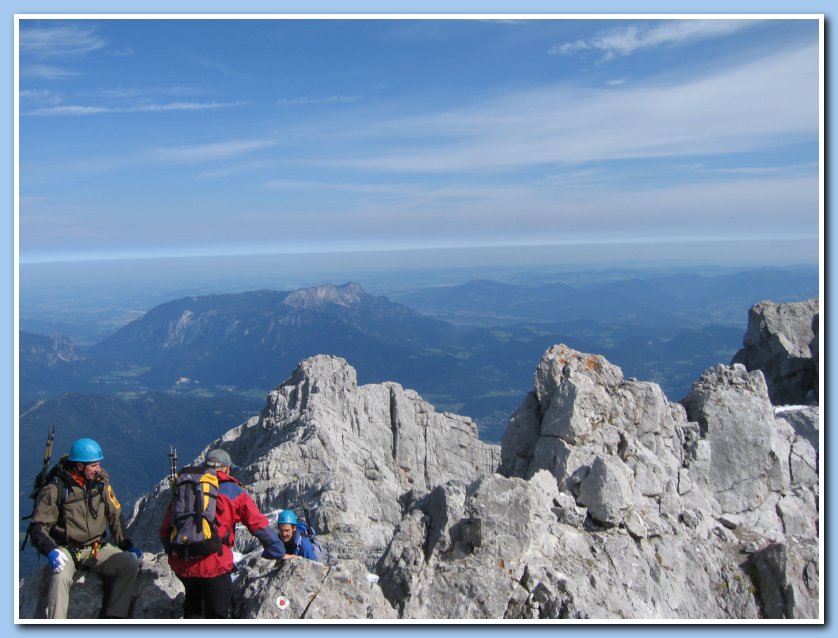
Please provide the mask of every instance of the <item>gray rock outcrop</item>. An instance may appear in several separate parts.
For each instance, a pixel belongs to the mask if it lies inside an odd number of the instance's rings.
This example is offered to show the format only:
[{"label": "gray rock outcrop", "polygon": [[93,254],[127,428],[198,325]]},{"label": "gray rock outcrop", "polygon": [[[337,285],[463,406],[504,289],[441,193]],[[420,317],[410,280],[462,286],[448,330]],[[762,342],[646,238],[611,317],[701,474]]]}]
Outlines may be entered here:
[{"label": "gray rock outcrop", "polygon": [[635,537],[625,527],[608,529],[559,522],[555,509],[560,493],[554,477],[546,470],[540,470],[529,480],[492,476],[467,486],[453,482],[440,487],[415,505],[396,532],[390,548],[379,566],[383,593],[397,604],[402,618],[600,619],[605,618],[685,618],[756,617],[758,612],[748,579],[739,565],[745,559],[712,519],[700,518],[690,533]]},{"label": "gray rock outcrop", "polygon": [[[165,556],[146,553],[135,586],[136,595],[132,602],[134,619],[169,619],[182,617],[183,587],[169,567]],[[68,619],[83,619],[98,618],[102,604],[102,580],[97,576],[85,571],[78,571],[74,580],[68,611]],[[51,572],[48,566],[35,570],[20,583],[19,617],[29,619],[42,619],[46,617],[48,583]]]},{"label": "gray rock outcrop", "polygon": [[[624,605],[625,583],[603,572],[596,582],[607,582],[601,602],[580,607],[579,581],[567,580],[563,594],[572,593],[577,612],[595,617],[616,617],[627,613],[634,617],[750,617],[760,607],[759,614],[776,614],[781,607],[743,593],[742,587],[758,592],[761,575],[784,566],[783,578],[796,583],[793,607],[781,612],[789,617],[810,612],[819,595],[809,587],[818,579],[808,578],[804,587],[792,561],[760,561],[747,558],[774,543],[785,547],[806,542],[817,550],[819,515],[817,408],[774,412],[761,371],[748,373],[742,365],[711,367],[694,385],[683,405],[669,402],[655,384],[623,379],[620,369],[601,358],[559,345],[548,350],[535,372],[534,390],[511,420],[502,444],[500,473],[529,480],[545,470],[554,477],[559,493],[553,496],[557,527],[539,532],[539,538],[561,537],[569,525],[601,540],[606,548],[622,536],[634,540],[604,561],[622,571],[627,563],[643,567],[629,579],[650,594],[662,581],[649,557],[666,566],[667,587],[675,600],[689,601],[684,605],[634,601],[635,609]],[[704,605],[698,601],[709,584],[726,588],[723,596]],[[818,569],[809,547],[806,567],[810,576]],[[565,571],[571,558],[565,557],[551,563]]]},{"label": "gray rock outcrop", "polygon": [[297,619],[397,619],[397,613],[386,599],[377,583],[378,577],[370,573],[360,561],[342,560],[330,566],[302,559],[297,559],[275,563],[258,559],[258,552],[239,568],[241,573],[234,583],[235,616],[239,618],[288,620]]},{"label": "gray rock outcrop", "polygon": [[[787,410],[778,417],[768,395],[761,371],[749,372],[739,363],[730,368],[719,365],[705,372],[683,401],[690,419],[698,422],[702,437],[708,448],[706,455],[691,464],[697,477],[708,486],[718,506],[717,513],[745,521],[770,538],[781,538],[784,533],[782,510],[778,505],[784,499],[794,498],[806,511],[814,532],[818,516],[813,506],[817,499],[818,486],[817,473],[818,442],[812,435],[813,426],[801,413],[794,421]],[[791,424],[798,421],[800,432]]]},{"label": "gray rock outcrop", "polygon": [[[279,562],[260,559],[261,548],[239,558],[233,578],[233,617],[241,619],[361,619],[368,618],[395,619],[396,612],[383,595],[374,576],[358,561],[339,561],[332,566],[302,559]],[[133,619],[182,619],[184,588],[169,567],[165,556],[146,554],[136,582],[132,615]],[[97,576],[81,571],[72,590],[68,612],[68,619],[98,618],[102,602],[102,580]],[[45,619],[49,571],[46,567],[33,573],[21,585],[20,618]]]},{"label": "gray rock outcrop", "polygon": [[[242,480],[263,512],[275,512],[282,509],[311,510],[311,521],[331,559],[357,559],[371,567],[379,559],[410,501],[452,478],[468,481],[493,472],[499,461],[499,447],[479,441],[476,426],[471,419],[437,411],[414,392],[394,383],[357,386],[355,371],[345,360],[330,356],[318,356],[303,361],[291,377],[270,393],[261,415],[230,431],[207,447],[224,447],[238,466],[237,477]],[[155,552],[161,549],[157,535],[168,495],[166,481],[159,484],[156,493],[138,503],[129,529],[133,538]],[[237,548],[245,554],[253,545],[247,534],[242,534]]]},{"label": "gray rock outcrop", "polygon": [[776,405],[814,403],[818,402],[819,356],[819,300],[814,299],[802,302],[786,303],[761,302],[749,309],[747,330],[743,342],[743,347],[733,356],[732,363],[742,363],[749,371],[760,370],[764,375],[771,401]]}]

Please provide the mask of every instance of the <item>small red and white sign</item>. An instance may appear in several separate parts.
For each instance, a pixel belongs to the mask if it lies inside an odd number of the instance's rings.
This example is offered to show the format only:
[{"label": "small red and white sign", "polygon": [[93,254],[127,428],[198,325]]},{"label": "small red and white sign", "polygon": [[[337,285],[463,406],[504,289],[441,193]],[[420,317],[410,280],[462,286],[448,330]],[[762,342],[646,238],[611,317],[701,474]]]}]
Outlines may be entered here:
[{"label": "small red and white sign", "polygon": [[277,597],[276,602],[277,607],[281,610],[286,609],[290,604],[288,599],[281,595]]}]

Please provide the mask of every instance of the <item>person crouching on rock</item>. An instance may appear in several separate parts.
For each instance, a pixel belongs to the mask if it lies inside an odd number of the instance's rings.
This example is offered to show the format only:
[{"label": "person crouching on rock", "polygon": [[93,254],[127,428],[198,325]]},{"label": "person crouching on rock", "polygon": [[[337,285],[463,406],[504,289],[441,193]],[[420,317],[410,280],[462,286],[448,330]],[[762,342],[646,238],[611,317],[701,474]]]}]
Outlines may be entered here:
[{"label": "person crouching on rock", "polygon": [[297,528],[298,524],[298,519],[294,512],[290,510],[284,510],[279,513],[277,519],[278,530],[280,539],[284,545],[285,552],[294,557],[300,556],[310,560],[318,560],[313,546],[309,539],[302,536]]},{"label": "person crouching on rock", "polygon": [[[184,585],[185,592],[183,618],[228,618],[231,609],[233,558],[232,546],[235,540],[235,525],[241,522],[264,548],[262,557],[277,560],[288,558],[276,532],[238,480],[230,475],[232,463],[229,453],[218,448],[207,453],[203,465],[193,468],[184,468],[178,475],[178,486],[182,481],[195,480],[186,490],[176,488],[173,498],[166,510],[159,534],[167,553],[170,567]],[[205,515],[213,519],[207,524],[197,526],[218,530],[214,538],[218,542],[208,553],[198,549],[198,543],[183,544],[183,538],[188,535],[188,522],[195,518],[192,504],[184,508],[182,494],[194,494],[194,484],[200,484],[203,490]]]},{"label": "person crouching on rock", "polygon": [[[99,575],[103,581],[103,603],[100,618],[128,618],[136,578],[144,555],[124,533],[121,521],[121,507],[109,482],[107,474],[99,465],[104,459],[101,448],[95,440],[84,437],[73,442],[69,453],[50,471],[49,481],[39,492],[29,528],[29,535],[35,548],[47,558],[53,572],[49,584],[47,618],[66,619],[75,570],[88,570]],[[116,546],[103,542],[109,528]]]}]

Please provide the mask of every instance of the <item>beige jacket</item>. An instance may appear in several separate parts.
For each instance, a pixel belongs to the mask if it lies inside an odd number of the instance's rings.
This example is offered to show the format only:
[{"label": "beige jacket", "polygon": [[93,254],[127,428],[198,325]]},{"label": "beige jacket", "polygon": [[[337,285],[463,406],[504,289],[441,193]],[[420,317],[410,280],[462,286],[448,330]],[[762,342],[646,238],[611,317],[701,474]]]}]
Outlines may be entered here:
[{"label": "beige jacket", "polygon": [[29,529],[32,544],[45,556],[58,545],[75,549],[103,541],[108,530],[112,536],[107,540],[123,550],[132,546],[131,540],[125,537],[121,519],[121,507],[109,482],[107,473],[103,470],[98,480],[81,487],[68,472],[66,461],[62,460],[54,470],[55,478],[41,489],[37,498],[35,510],[31,519]]}]

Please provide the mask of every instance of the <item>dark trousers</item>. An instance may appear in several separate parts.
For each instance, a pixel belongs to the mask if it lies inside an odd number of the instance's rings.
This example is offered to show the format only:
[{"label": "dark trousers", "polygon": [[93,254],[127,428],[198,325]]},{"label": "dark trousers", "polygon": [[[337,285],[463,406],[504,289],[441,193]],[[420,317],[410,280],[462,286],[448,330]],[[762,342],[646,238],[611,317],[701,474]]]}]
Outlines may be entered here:
[{"label": "dark trousers", "polygon": [[134,555],[128,552],[122,552],[107,559],[99,568],[91,571],[98,571],[103,581],[103,605],[101,613],[102,618],[126,618],[130,617],[131,603],[135,581],[138,574],[138,564]]},{"label": "dark trousers", "polygon": [[229,616],[232,600],[232,580],[230,572],[213,578],[179,577],[185,588],[184,611],[184,618],[225,618]]}]

